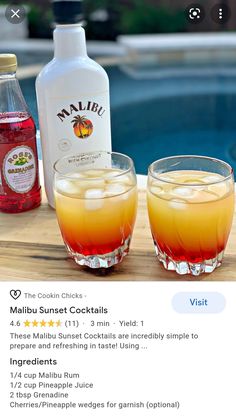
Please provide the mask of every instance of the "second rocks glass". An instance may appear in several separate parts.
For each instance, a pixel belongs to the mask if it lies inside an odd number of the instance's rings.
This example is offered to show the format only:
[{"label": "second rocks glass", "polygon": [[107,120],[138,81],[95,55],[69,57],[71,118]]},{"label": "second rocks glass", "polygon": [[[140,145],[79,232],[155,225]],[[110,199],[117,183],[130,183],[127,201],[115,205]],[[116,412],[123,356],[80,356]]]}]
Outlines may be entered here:
[{"label": "second rocks glass", "polygon": [[189,274],[197,276],[203,273],[210,273],[217,267],[221,265],[232,223],[234,210],[234,181],[232,168],[225,162],[212,158],[197,156],[176,156],[159,160],[150,165],[148,179],[148,192],[147,199],[150,224],[157,255],[159,260],[167,270],[175,271],[180,275]]}]

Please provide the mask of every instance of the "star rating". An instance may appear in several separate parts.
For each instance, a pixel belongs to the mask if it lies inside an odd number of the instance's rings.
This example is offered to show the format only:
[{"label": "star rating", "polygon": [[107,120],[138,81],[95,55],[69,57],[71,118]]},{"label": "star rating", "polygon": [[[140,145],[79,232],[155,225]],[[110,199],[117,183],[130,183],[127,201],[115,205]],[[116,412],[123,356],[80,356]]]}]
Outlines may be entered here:
[{"label": "star rating", "polygon": [[60,320],[56,321],[51,320],[47,321],[44,320],[38,321],[35,319],[33,321],[29,321],[29,320],[24,321],[24,326],[27,327],[39,327],[43,328],[48,327],[60,327],[62,326],[62,322]]}]

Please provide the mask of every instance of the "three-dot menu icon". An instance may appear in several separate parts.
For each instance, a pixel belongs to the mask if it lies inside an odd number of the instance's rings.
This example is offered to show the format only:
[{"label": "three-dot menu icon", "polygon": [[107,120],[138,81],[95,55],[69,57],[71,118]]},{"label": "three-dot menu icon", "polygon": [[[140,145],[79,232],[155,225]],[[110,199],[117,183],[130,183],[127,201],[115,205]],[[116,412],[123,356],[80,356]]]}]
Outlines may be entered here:
[{"label": "three-dot menu icon", "polygon": [[219,9],[219,19],[222,20],[223,18],[223,9],[221,6]]},{"label": "three-dot menu icon", "polygon": [[224,24],[228,22],[231,16],[231,12],[230,9],[227,4],[221,3],[217,4],[211,9],[211,16],[214,22],[218,23],[219,24]]}]

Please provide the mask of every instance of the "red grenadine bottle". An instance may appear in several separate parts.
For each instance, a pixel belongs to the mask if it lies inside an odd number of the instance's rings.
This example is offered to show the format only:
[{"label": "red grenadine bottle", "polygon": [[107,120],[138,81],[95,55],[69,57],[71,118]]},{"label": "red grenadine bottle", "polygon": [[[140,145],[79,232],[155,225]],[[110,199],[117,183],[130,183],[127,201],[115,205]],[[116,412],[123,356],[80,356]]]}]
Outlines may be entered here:
[{"label": "red grenadine bottle", "polygon": [[38,161],[36,143],[36,128],[23,96],[16,76],[17,62],[16,56],[12,54],[0,54],[0,211],[10,213],[18,213],[32,209],[40,205],[41,201],[41,191],[39,182]]}]

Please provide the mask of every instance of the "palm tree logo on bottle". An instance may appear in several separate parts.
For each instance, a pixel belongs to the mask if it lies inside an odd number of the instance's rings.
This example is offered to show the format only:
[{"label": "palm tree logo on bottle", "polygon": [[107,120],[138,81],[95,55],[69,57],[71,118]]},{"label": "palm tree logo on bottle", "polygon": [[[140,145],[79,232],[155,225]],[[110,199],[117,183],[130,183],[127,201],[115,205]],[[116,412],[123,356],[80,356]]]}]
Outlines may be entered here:
[{"label": "palm tree logo on bottle", "polygon": [[93,130],[93,125],[91,121],[85,116],[82,116],[78,115],[74,117],[71,123],[73,123],[74,132],[76,136],[77,137],[81,139],[85,139],[89,137],[92,134]]}]

